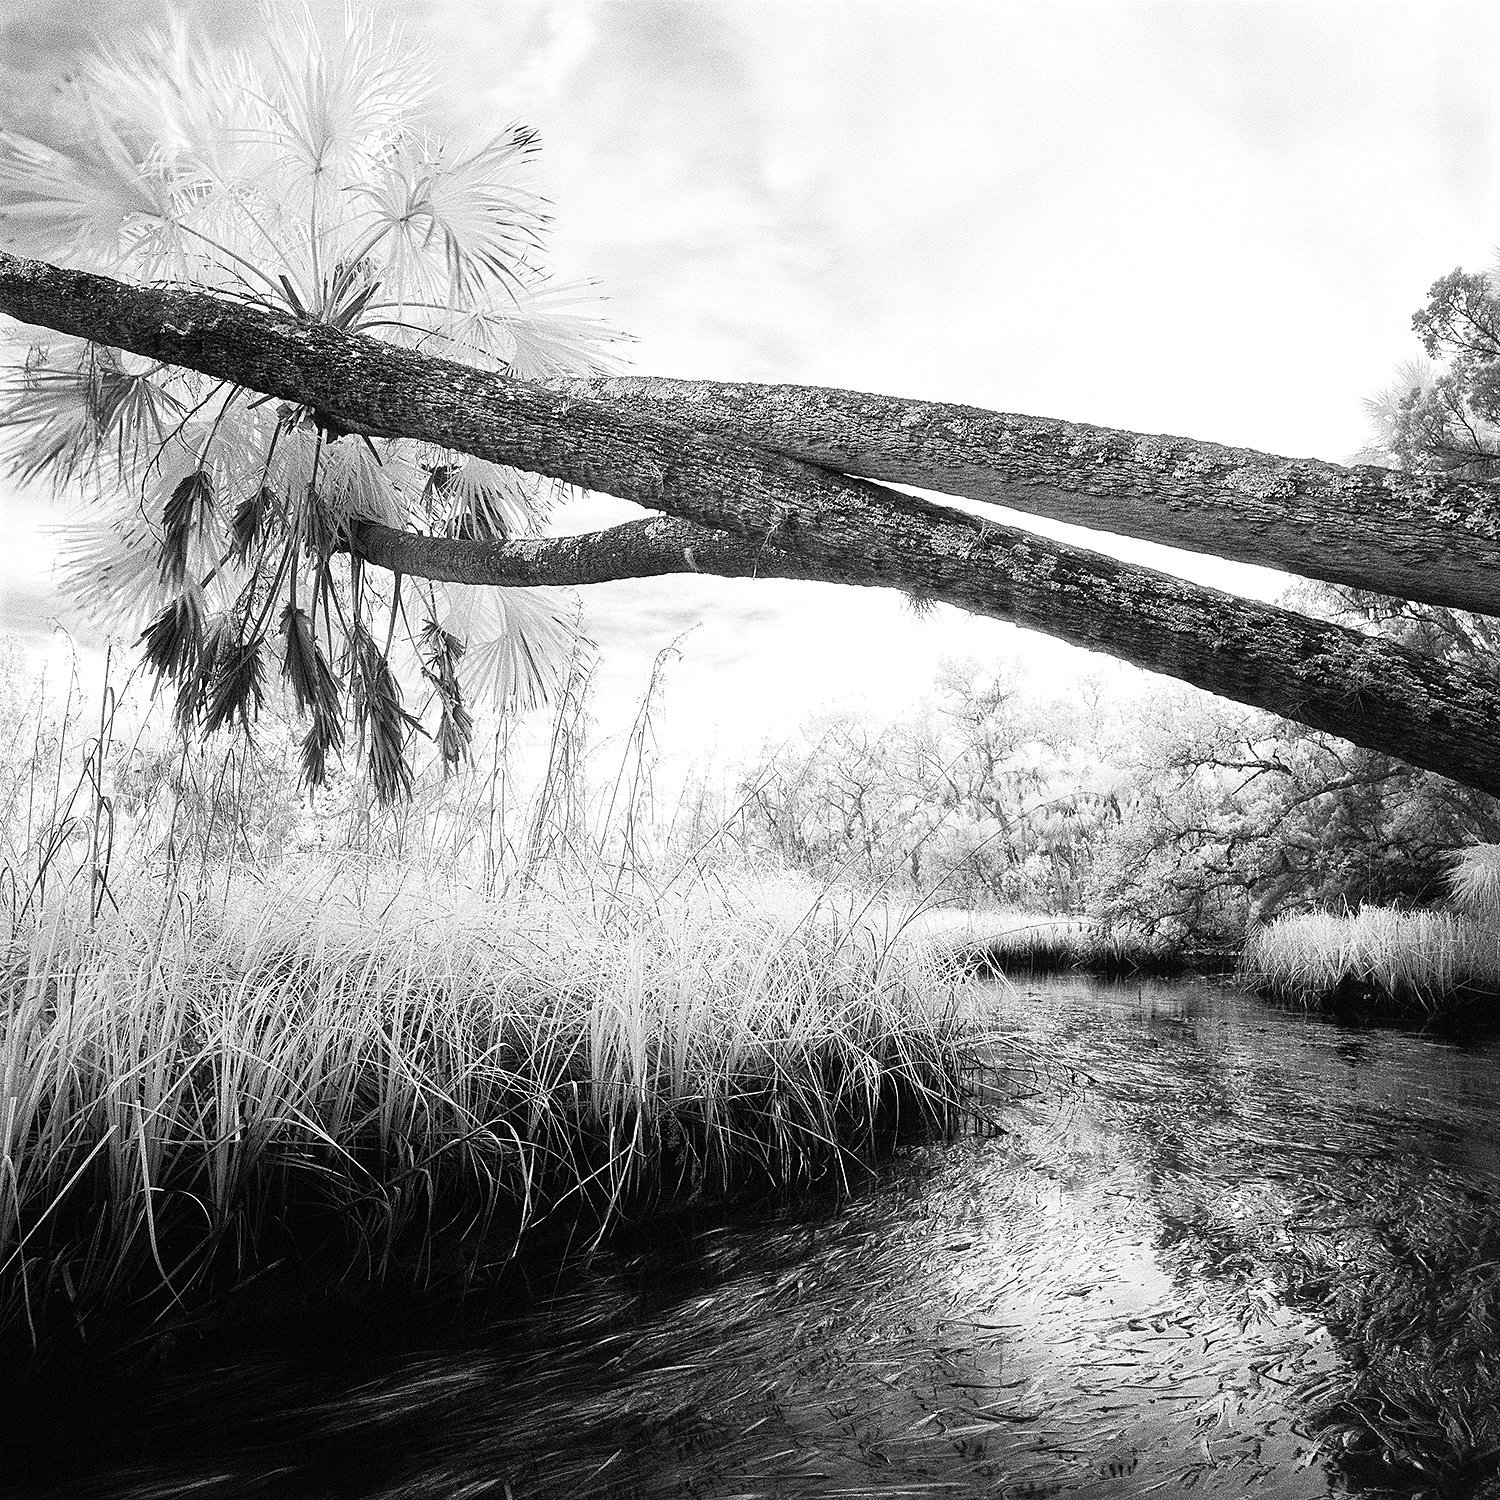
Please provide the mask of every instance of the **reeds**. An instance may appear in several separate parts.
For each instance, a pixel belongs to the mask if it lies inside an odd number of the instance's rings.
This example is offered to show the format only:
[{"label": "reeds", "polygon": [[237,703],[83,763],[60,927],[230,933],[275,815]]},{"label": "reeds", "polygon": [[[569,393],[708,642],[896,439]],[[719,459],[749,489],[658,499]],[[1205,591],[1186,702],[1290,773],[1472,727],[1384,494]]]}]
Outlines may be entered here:
[{"label": "reeds", "polygon": [[1365,907],[1348,914],[1323,913],[1289,914],[1250,931],[1241,972],[1249,985],[1278,999],[1306,1005],[1327,1005],[1353,1001],[1431,1014],[1462,1000],[1500,995],[1500,923],[1444,912]]},{"label": "reeds", "polygon": [[[205,831],[189,869],[177,807],[141,818],[101,857],[95,829],[115,826],[102,732],[85,761],[93,800],[56,795],[57,836],[33,797],[10,830],[0,993],[0,1333],[38,1338],[64,1324],[88,1328],[131,1305],[154,1313],[236,1285],[276,1262],[309,1262],[320,1277],[419,1278],[502,1262],[546,1230],[583,1245],[618,1221],[682,1203],[790,1192],[819,1181],[841,1182],[904,1129],[955,1125],[976,1053],[961,982],[927,946],[890,932],[883,909],[797,878],[755,875],[720,848],[713,859],[647,857],[642,767],[617,778],[607,804],[627,828],[590,826],[580,774],[556,769],[581,759],[568,722],[558,719],[540,798],[497,814],[494,776],[470,834],[452,806],[432,822],[443,842],[423,839],[415,821],[366,849],[275,855]],[[53,786],[70,754],[63,725]]]},{"label": "reeds", "polygon": [[204,914],[149,889],[91,925],[64,911],[7,953],[0,1050],[0,1320],[39,1322],[62,1301],[82,1316],[146,1278],[178,1297],[329,1237],[377,1276],[441,1250],[504,1258],[531,1229],[560,1218],[596,1233],[614,1218],[696,1198],[792,1190],[866,1160],[902,1126],[951,1126],[962,1097],[969,1050],[955,986],[918,944],[884,945],[872,926],[801,889],[719,881],[601,905],[590,894],[531,893],[490,901],[462,891],[410,890],[392,870],[359,868],[349,856],[237,884],[227,907]]},{"label": "reeds", "polygon": [[1449,875],[1449,886],[1453,903],[1459,911],[1478,921],[1500,926],[1500,844],[1476,844],[1463,849],[1459,854]]},{"label": "reeds", "polygon": [[971,910],[928,909],[911,918],[910,927],[963,968],[998,974],[1040,974],[1072,972],[1109,976],[1178,972],[1191,966],[1193,955],[1164,952],[1127,931],[1110,929],[1084,918],[1003,908]]}]

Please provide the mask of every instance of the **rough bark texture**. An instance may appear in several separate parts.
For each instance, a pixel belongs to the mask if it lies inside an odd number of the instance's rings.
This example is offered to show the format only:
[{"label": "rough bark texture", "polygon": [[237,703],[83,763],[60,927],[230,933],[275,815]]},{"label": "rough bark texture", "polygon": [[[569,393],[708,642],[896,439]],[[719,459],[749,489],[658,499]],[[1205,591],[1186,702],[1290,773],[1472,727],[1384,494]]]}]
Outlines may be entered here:
[{"label": "rough bark texture", "polygon": [[490,545],[416,537],[363,524],[354,542],[371,562],[433,577],[516,583],[578,583],[695,570],[735,576],[770,575],[899,588],[1045,631],[1382,750],[1489,791],[1500,792],[1500,698],[1495,681],[1467,669],[1445,668],[1388,642],[1210,590],[736,442],[611,407],[199,294],[141,289],[0,254],[0,309],[22,319],[216,375],[378,433],[421,438],[630,499],[677,518],[642,522],[585,537]]},{"label": "rough bark texture", "polygon": [[[1076,644],[1108,652],[1408,760],[1487,791],[1500,792],[1500,697],[1493,679],[1435,663],[1390,642],[1036,538],[993,537],[977,525],[963,542],[933,530],[930,565],[922,570],[925,593],[960,607],[1049,632]],[[414,535],[363,522],[356,537],[360,553],[375,564],[413,574],[466,583],[579,585],[692,571],[731,577],[778,577],[860,585],[890,584],[891,578],[856,563],[818,563],[776,547],[748,546],[733,536],[659,516],[579,537],[483,544]]]},{"label": "rough bark texture", "polygon": [[1500,613],[1500,486],[1367,466],[1347,467],[1200,442],[939,403],[821,388],[630,377],[549,383],[551,389],[626,403],[632,408],[851,474],[974,498],[1100,530],[1254,563],[1414,600],[1493,614]]}]

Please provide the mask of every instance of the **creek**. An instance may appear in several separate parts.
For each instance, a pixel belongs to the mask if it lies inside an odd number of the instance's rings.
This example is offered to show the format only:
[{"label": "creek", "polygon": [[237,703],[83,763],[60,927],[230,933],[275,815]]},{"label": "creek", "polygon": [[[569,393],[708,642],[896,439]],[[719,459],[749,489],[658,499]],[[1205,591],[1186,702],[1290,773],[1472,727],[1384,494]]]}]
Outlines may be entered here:
[{"label": "creek", "polygon": [[[328,1327],[289,1329],[136,1373],[126,1386],[90,1390],[11,1478],[20,1493],[94,1500],[386,1497],[413,1500],[540,1496],[1173,1495],[1319,1496],[1346,1488],[1325,1457],[1367,1441],[1357,1424],[1317,1439],[1308,1418],[1349,1373],[1350,1347],[1299,1292],[1320,1275],[1370,1277],[1359,1246],[1381,1243],[1383,1218],[1493,1200],[1500,1181],[1500,1043],[1358,1028],[1280,1010],[1210,981],[1106,984],[1068,978],[993,987],[998,1054],[1011,1058],[993,1086],[994,1133],[906,1149],[846,1195],[753,1214],[683,1219],[625,1236],[502,1297],[471,1296],[460,1315],[421,1321],[366,1309]],[[1399,1494],[1419,1487],[1387,1474]]]}]

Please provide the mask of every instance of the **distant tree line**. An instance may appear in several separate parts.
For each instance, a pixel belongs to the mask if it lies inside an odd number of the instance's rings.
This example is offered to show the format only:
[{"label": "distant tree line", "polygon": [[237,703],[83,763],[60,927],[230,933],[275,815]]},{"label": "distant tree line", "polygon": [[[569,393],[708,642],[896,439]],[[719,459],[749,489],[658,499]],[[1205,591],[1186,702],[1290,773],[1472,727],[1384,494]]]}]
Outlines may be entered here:
[{"label": "distant tree line", "polygon": [[885,724],[849,711],[820,715],[746,764],[738,784],[740,834],[749,849],[826,879],[852,879],[908,895],[964,906],[1001,905],[1088,918],[1166,946],[1227,947],[1239,944],[1248,925],[1288,910],[1363,905],[1429,906],[1443,902],[1455,852],[1476,842],[1500,842],[1500,800],[1283,720],[1174,688],[1137,703],[1116,704],[1092,691],[1051,702],[1026,691],[1018,671],[947,663],[929,700],[910,714]]}]

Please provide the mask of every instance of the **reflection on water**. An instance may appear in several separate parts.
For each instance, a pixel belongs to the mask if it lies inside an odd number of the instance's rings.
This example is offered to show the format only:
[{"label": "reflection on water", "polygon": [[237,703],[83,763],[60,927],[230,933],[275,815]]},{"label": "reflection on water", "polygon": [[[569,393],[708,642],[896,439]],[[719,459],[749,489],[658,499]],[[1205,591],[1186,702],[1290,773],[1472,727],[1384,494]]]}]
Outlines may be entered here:
[{"label": "reflection on water", "polygon": [[1357,1032],[1276,1011],[1209,984],[1105,986],[1054,980],[995,995],[999,1025],[1033,1058],[996,1087],[1003,1134],[910,1152],[852,1199],[726,1225],[679,1227],[642,1250],[618,1246],[532,1292],[525,1316],[468,1305],[467,1326],[425,1336],[349,1325],[319,1338],[280,1337],[158,1373],[45,1426],[47,1474],[23,1492],[76,1496],[468,1497],[686,1495],[1115,1495],[1195,1493],[1311,1497],[1331,1490],[1296,1394],[1338,1377],[1341,1355],[1323,1327],[1282,1304],[1266,1256],[1336,1229],[1353,1181],[1421,1191],[1493,1188],[1500,1176],[1497,1054],[1396,1032]]}]

